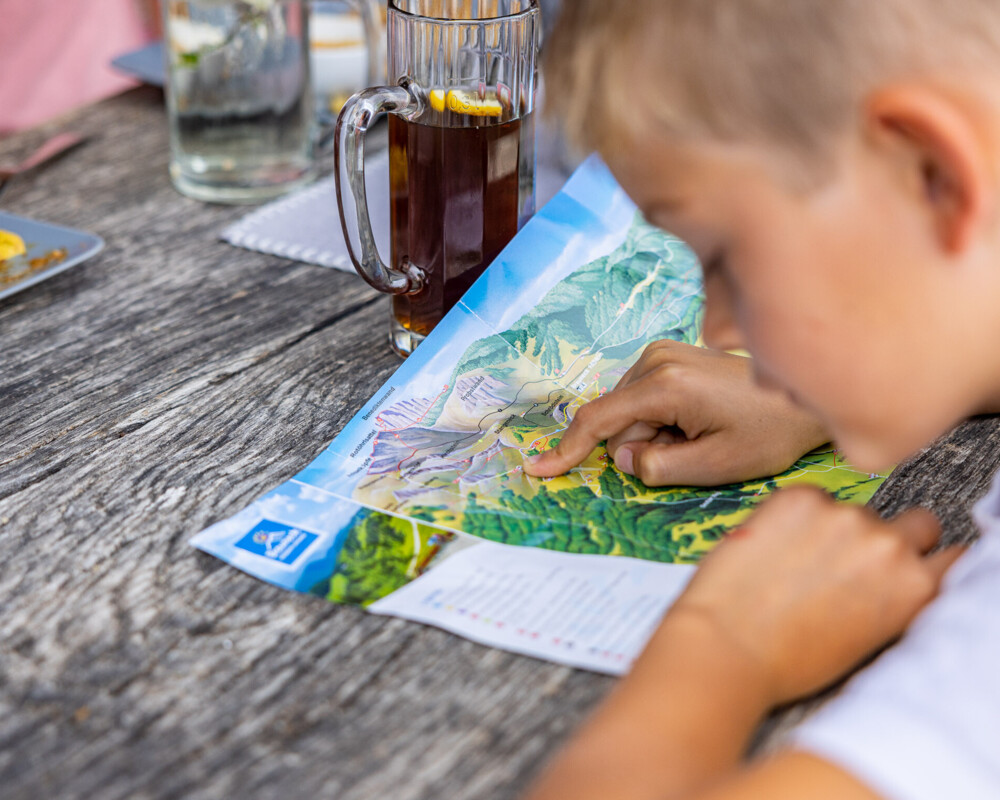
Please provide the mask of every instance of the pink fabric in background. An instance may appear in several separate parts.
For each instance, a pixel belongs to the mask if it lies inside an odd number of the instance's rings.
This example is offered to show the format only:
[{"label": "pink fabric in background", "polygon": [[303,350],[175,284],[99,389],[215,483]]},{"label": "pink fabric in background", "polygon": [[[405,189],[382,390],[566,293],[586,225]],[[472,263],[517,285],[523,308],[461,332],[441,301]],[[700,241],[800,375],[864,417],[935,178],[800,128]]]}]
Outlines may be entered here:
[{"label": "pink fabric in background", "polygon": [[8,132],[32,126],[75,107],[112,95],[136,85],[109,68],[111,58],[150,42],[152,38],[135,0],[0,0],[0,132]]}]

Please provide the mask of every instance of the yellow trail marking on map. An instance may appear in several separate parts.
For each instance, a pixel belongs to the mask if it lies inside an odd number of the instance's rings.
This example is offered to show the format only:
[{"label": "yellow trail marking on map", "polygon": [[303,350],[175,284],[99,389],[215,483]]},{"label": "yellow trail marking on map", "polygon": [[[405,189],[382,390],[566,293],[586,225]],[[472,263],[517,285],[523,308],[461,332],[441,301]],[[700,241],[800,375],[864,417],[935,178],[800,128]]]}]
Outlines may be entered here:
[{"label": "yellow trail marking on map", "polygon": [[661,266],[659,262],[654,269],[642,280],[634,286],[630,293],[628,300],[622,304],[619,315],[630,309],[634,306],[635,300],[642,291],[652,285],[656,282]]}]

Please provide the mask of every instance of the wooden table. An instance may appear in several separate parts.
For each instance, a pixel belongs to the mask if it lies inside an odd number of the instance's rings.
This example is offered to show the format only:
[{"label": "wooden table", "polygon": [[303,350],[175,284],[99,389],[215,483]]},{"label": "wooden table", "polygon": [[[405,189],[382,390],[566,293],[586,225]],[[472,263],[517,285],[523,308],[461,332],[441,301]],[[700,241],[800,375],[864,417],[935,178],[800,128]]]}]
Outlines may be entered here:
[{"label": "wooden table", "polygon": [[[101,256],[0,303],[0,793],[6,798],[308,798],[430,800],[518,796],[539,767],[614,684],[611,679],[481,647],[444,632],[273,588],[189,547],[189,536],[233,513],[310,462],[399,363],[386,344],[387,302],[352,275],[239,250],[216,240],[219,230],[247,209],[204,205],[176,194],[166,177],[167,141],[161,93],[142,88],[0,142],[0,161],[15,160],[57,130],[72,129],[93,137],[87,145],[32,176],[15,179],[0,203],[4,210],[96,232],[108,242]],[[1000,462],[1000,432],[993,418],[970,423],[896,472],[876,498],[877,508],[890,513],[914,504],[928,505],[944,517],[951,540],[973,535],[967,510]]]}]

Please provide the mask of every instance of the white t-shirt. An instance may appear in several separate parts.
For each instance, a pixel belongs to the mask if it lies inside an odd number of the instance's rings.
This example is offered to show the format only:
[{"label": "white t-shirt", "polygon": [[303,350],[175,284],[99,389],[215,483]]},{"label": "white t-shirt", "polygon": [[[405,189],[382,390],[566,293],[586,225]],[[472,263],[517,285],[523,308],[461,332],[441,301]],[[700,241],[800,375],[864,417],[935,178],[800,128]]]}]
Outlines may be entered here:
[{"label": "white t-shirt", "polygon": [[981,539],[950,569],[939,597],[922,612],[899,643],[849,681],[843,692],[791,734],[791,747],[815,754],[847,771],[888,800],[1000,800],[1000,472],[987,496],[976,505],[973,513],[982,533]]}]

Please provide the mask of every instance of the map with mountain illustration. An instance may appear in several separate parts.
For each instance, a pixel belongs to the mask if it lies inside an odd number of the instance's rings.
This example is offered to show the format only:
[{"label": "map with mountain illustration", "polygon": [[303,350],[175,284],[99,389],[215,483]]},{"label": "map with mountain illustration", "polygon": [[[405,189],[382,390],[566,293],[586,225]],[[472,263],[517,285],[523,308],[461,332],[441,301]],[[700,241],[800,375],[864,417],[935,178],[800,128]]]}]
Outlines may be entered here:
[{"label": "map with mountain illustration", "polygon": [[741,484],[702,489],[687,487],[650,488],[615,468],[602,447],[564,477],[538,480],[523,473],[523,457],[553,447],[581,405],[611,390],[649,343],[666,338],[697,344],[703,304],[698,261],[682,241],[647,224],[599,161],[589,161],[516,238],[427,339],[319,457],[295,477],[236,516],[200,534],[193,543],[267,580],[339,601],[367,605],[406,584],[452,550],[476,539],[576,553],[628,556],[669,563],[694,563],[777,487],[803,482],[821,486],[842,501],[866,502],[885,477],[856,471],[830,447],[808,454],[782,475]]}]

